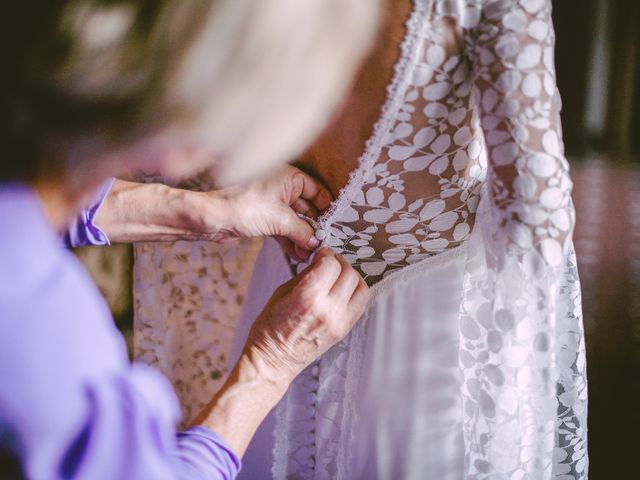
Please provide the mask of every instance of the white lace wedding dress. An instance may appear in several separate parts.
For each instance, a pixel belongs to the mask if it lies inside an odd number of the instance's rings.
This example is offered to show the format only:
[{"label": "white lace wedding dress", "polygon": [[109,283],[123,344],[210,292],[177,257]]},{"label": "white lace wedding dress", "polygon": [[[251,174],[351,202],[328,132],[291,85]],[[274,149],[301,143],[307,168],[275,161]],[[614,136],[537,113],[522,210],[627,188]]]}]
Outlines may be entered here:
[{"label": "white lace wedding dress", "polygon": [[[386,103],[357,168],[329,211],[318,220],[317,235],[325,244],[344,254],[372,287],[373,295],[367,313],[349,336],[301,374],[257,435],[244,459],[243,478],[366,479],[582,479],[587,477],[586,426],[587,393],[579,282],[571,237],[574,221],[568,165],[563,153],[553,54],[554,41],[549,0],[416,0]],[[290,266],[273,241],[266,241],[258,257],[237,332],[235,355],[252,321],[277,285],[290,278]],[[139,349],[156,352],[156,360],[168,355],[167,340],[184,326],[176,325],[152,339],[149,334],[167,326],[155,317],[163,315],[148,304],[146,310],[137,312]],[[150,258],[138,256],[138,273],[159,265]],[[154,298],[149,273],[141,295]],[[165,372],[179,382],[177,372],[165,363]]]}]

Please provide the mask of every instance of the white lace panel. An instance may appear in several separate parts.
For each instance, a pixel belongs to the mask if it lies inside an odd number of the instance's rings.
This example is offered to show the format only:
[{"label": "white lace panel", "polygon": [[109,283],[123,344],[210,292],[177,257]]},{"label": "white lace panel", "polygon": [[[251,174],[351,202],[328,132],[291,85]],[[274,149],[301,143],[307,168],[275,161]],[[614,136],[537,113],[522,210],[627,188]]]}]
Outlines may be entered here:
[{"label": "white lace panel", "polygon": [[[262,239],[255,238],[230,241],[222,244],[206,241],[146,242],[135,243],[133,280],[134,298],[134,359],[156,367],[171,381],[179,399],[182,412],[181,426],[186,426],[210,401],[214,393],[223,385],[229,370],[229,360],[240,314],[257,255],[262,245]],[[209,191],[215,187],[210,172],[205,170],[177,186],[160,177],[146,177],[144,181],[164,183],[195,191]]]}]

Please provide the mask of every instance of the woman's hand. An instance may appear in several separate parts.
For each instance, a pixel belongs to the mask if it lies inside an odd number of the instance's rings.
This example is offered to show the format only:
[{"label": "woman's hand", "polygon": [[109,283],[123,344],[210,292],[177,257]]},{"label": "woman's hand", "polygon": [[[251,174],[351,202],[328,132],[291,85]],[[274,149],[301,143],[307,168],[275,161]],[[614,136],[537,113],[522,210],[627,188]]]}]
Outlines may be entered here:
[{"label": "woman's hand", "polygon": [[[314,230],[310,224],[296,214],[303,214],[314,219],[330,205],[332,196],[318,181],[293,166],[286,166],[271,177],[245,185],[206,193],[214,200],[223,199],[226,204],[226,209],[229,213],[226,228],[234,237],[274,236],[288,254],[297,260],[306,259],[319,244],[314,235]],[[215,202],[211,204],[215,207]]]},{"label": "woman's hand", "polygon": [[215,431],[225,439],[237,455],[242,456],[260,423],[285,393],[291,382],[299,373],[333,345],[343,339],[362,315],[369,298],[369,290],[363,280],[344,258],[328,249],[321,249],[308,268],[292,280],[278,288],[253,325],[242,355],[222,388],[194,421],[193,425],[203,425]]},{"label": "woman's hand", "polygon": [[145,184],[116,180],[97,215],[95,221],[113,243],[148,241],[200,240],[221,241],[228,239],[261,236],[275,236],[286,252],[296,259],[305,259],[318,245],[313,229],[308,222],[298,217],[297,212],[313,217],[328,207],[331,201],[331,195],[320,183],[294,167],[287,166],[269,178],[241,186],[207,192],[190,191],[159,184]]},{"label": "woman's hand", "polygon": [[341,255],[336,254],[327,248],[322,248],[309,266],[299,275],[278,288],[252,327],[245,349],[246,353],[277,382],[283,379],[288,383],[306,367],[332,346],[344,338],[361,316],[369,298],[369,289],[361,277]]}]

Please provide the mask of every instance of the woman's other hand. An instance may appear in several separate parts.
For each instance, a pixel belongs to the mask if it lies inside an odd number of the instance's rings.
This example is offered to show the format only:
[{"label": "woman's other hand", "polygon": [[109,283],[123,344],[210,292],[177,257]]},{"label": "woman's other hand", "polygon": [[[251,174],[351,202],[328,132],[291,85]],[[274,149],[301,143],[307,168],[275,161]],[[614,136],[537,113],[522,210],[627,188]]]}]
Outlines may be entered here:
[{"label": "woman's other hand", "polygon": [[116,180],[95,218],[95,225],[103,231],[112,243],[125,243],[147,241],[206,240],[219,242],[232,238],[274,236],[290,256],[297,260],[305,260],[318,245],[312,226],[297,215],[302,214],[314,218],[329,206],[332,199],[330,193],[316,180],[294,167],[286,166],[271,177],[243,185],[225,189],[206,192],[191,191],[159,184],[145,184]]},{"label": "woman's other hand", "polygon": [[253,325],[243,352],[224,385],[194,421],[193,425],[204,425],[221,435],[239,456],[243,455],[256,429],[268,413],[282,397],[295,377],[305,368],[331,347],[345,337],[362,315],[369,298],[369,289],[362,279],[343,257],[324,247],[319,251],[309,267],[298,276],[278,288]]},{"label": "woman's other hand", "polygon": [[305,260],[320,243],[315,237],[313,227],[297,214],[302,214],[313,219],[329,207],[332,200],[331,194],[317,181],[307,174],[292,166],[287,166],[270,177],[244,185],[206,193],[218,200],[223,200],[229,213],[226,229],[234,236],[243,237],[271,236],[277,239],[287,254],[297,260]]},{"label": "woman's other hand", "polygon": [[258,370],[264,369],[274,382],[289,382],[306,367],[336,343],[343,339],[362,315],[369,298],[369,289],[361,277],[342,256],[324,247],[318,253],[309,267],[299,275],[278,288],[252,327],[245,349],[245,354],[255,362]]}]

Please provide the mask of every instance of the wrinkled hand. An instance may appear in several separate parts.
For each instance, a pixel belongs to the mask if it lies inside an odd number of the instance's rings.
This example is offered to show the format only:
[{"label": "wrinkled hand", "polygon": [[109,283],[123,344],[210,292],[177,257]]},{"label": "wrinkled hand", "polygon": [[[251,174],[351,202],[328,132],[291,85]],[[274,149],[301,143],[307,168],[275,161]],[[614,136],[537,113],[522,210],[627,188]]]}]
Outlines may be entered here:
[{"label": "wrinkled hand", "polygon": [[336,343],[345,337],[362,315],[369,298],[369,289],[360,276],[341,255],[337,255],[327,248],[322,248],[309,266],[299,275],[278,288],[252,327],[245,349],[255,361],[265,368],[275,382],[289,382],[307,366]]},{"label": "wrinkled hand", "polygon": [[276,174],[264,180],[256,181],[249,184],[217,191],[216,194],[224,197],[230,213],[228,229],[239,237],[272,236],[278,240],[287,254],[297,260],[306,259],[319,243],[315,237],[313,228],[308,222],[300,218],[297,212],[314,218],[329,206],[332,199],[330,194],[321,184],[305,173],[292,166],[286,166]]}]

